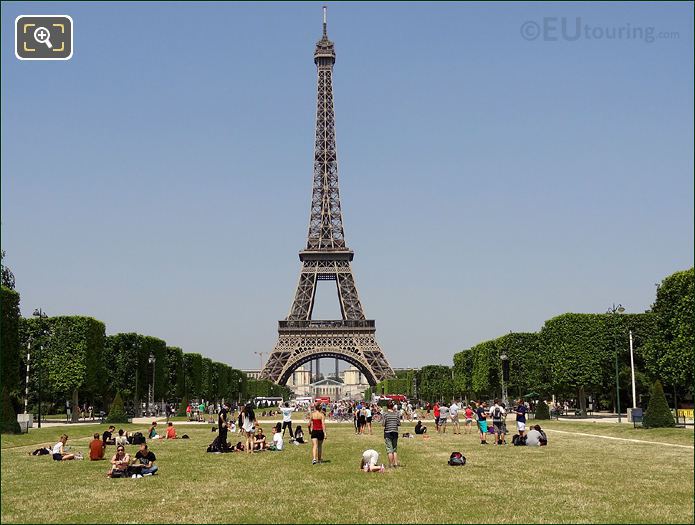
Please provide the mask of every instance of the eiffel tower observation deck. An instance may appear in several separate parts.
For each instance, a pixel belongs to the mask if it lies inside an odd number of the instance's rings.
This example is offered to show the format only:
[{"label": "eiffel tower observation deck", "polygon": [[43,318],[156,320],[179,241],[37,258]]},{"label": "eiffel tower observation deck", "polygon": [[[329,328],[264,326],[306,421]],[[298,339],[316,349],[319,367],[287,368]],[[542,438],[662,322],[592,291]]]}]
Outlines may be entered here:
[{"label": "eiffel tower observation deck", "polygon": [[[279,339],[260,376],[284,385],[295,369],[309,361],[322,358],[334,358],[346,361],[357,367],[371,384],[395,376],[375,338],[375,321],[366,318],[358,294],[351,266],[355,253],[346,246],[339,192],[333,92],[333,69],[336,59],[334,43],[328,38],[325,7],[324,6],[323,33],[315,48],[314,61],[317,67],[317,97],[313,184],[307,243],[299,255],[302,266],[294,300],[286,319],[278,322]],[[313,320],[312,315],[317,286],[319,280],[335,280],[342,318],[337,320]]]}]

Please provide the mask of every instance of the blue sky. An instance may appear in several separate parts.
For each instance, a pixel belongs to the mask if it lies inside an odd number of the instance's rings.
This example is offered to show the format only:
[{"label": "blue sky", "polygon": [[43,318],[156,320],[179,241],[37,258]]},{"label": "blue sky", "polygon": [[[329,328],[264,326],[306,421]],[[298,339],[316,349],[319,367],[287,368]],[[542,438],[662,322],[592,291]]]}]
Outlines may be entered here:
[{"label": "blue sky", "polygon": [[[377,321],[377,337],[393,367],[450,362],[453,352],[511,331],[535,331],[547,319],[564,312],[603,312],[615,301],[634,313],[646,310],[654,300],[655,284],[670,273],[693,266],[693,5],[689,3],[544,4],[329,3],[329,32],[338,52],[334,78],[341,194],[347,243],[356,253],[353,268],[367,316]],[[2,3],[2,245],[16,277],[25,316],[39,306],[50,314],[88,314],[106,322],[107,334],[134,330],[239,367],[259,366],[255,352],[272,350],[278,320],[287,315],[299,271],[297,253],[305,243],[311,187],[316,78],[312,55],[321,31],[321,3]],[[74,21],[74,57],[68,62],[20,62],[13,56],[14,20],[18,14],[70,14]],[[589,36],[575,40],[524,39],[521,26],[529,21],[541,27],[560,24],[563,17],[571,28],[578,17]],[[628,25],[671,35],[653,40],[591,37]],[[324,282],[317,297],[316,318],[332,317],[338,309],[334,291]]]}]

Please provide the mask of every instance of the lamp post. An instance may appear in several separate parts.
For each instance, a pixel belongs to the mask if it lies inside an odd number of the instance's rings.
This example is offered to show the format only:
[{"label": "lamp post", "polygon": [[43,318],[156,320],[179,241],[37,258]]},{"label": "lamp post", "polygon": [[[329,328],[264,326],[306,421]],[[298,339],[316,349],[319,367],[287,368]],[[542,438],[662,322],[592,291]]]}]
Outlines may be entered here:
[{"label": "lamp post", "polygon": [[24,413],[26,415],[28,411],[29,384],[30,363],[31,343],[31,335],[27,344],[27,352],[26,371],[25,390]]},{"label": "lamp post", "polygon": [[263,360],[263,356],[269,352],[254,352],[254,354],[259,355],[260,359],[260,370],[262,373],[264,365]]},{"label": "lamp post", "polygon": [[[37,355],[37,360],[36,367],[38,383],[37,387],[38,401],[38,428],[41,428],[41,414],[42,392],[42,370],[41,361],[43,346],[43,338],[42,338],[39,345],[39,351]],[[43,320],[49,316],[40,308],[34,310],[32,315]],[[43,322],[41,322],[41,328],[40,332],[42,336],[45,336],[47,332],[43,326]]]},{"label": "lamp post", "polygon": [[240,376],[238,379],[238,403],[239,407],[241,405],[242,395],[241,388],[242,390],[242,379]]},{"label": "lamp post", "polygon": [[502,379],[501,383],[502,387],[502,401],[506,407],[507,403],[506,379],[508,374],[508,365],[509,367],[508,357],[505,352],[500,355],[500,359],[502,363]]},{"label": "lamp post", "polygon": [[619,369],[617,337],[615,330],[615,324],[616,322],[615,315],[625,313],[625,308],[620,304],[616,306],[613,304],[612,308],[609,309],[607,313],[613,314],[613,333],[615,352],[615,370],[616,392],[616,407],[619,424],[621,421],[620,394],[619,389]]},{"label": "lamp post", "polygon": [[635,373],[634,361],[633,346],[633,342],[632,331],[630,328],[629,333],[629,345],[630,351],[631,373],[632,399],[633,409],[638,407],[637,406],[636,392]]},{"label": "lamp post", "polygon": [[151,415],[153,410],[154,400],[155,377],[156,367],[155,369],[156,358],[152,352],[151,352],[149,356],[148,362],[152,367],[152,380],[149,393],[148,400],[148,411]]}]

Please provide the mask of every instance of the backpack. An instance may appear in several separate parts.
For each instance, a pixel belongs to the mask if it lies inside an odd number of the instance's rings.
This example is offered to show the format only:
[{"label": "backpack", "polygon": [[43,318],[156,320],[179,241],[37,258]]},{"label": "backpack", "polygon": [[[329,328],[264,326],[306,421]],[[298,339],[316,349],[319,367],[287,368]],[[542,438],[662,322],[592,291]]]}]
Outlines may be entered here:
[{"label": "backpack", "polygon": [[517,434],[515,434],[512,439],[512,445],[515,446],[526,446],[526,436],[521,436]]},{"label": "backpack", "polygon": [[493,413],[493,420],[496,421],[501,421],[502,419],[502,411],[500,407],[496,407]]},{"label": "backpack", "polygon": [[448,462],[448,465],[453,466],[464,466],[466,463],[466,458],[460,452],[456,452],[456,451],[451,453],[450,458]]},{"label": "backpack", "polygon": [[142,433],[140,432],[136,432],[132,435],[131,440],[131,444],[137,445],[145,443],[146,441]]}]

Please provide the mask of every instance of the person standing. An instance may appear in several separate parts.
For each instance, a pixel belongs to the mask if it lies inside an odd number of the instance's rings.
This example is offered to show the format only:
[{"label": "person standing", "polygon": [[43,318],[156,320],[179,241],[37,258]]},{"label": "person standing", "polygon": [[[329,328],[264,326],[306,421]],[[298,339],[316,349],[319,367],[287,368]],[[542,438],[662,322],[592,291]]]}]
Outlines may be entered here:
[{"label": "person standing", "polygon": [[519,434],[523,436],[525,434],[526,424],[526,419],[527,409],[525,405],[521,399],[519,399],[518,404],[515,410],[516,416],[517,429]]},{"label": "person standing", "polygon": [[442,434],[446,434],[447,422],[449,414],[449,408],[447,407],[445,402],[443,402],[439,409],[440,416],[439,417],[439,427]]},{"label": "person standing", "polygon": [[496,400],[491,410],[491,414],[493,422],[493,426],[495,433],[496,444],[500,445],[504,444],[505,432],[504,425],[504,421],[506,416],[506,412],[503,406],[504,405],[500,405],[498,400]]},{"label": "person standing", "polygon": [[435,426],[437,432],[441,431],[440,430],[439,425],[440,410],[440,407],[438,402],[436,402],[433,409]]},{"label": "person standing", "polygon": [[365,410],[366,422],[366,427],[368,430],[368,432],[371,436],[372,432],[372,410],[370,406],[366,406]]},{"label": "person standing", "polygon": [[230,406],[229,402],[225,402],[222,406],[218,414],[218,440],[220,449],[227,449],[227,436],[228,430],[229,410]]},{"label": "person standing", "polygon": [[289,428],[290,439],[294,437],[292,425],[292,412],[294,410],[290,407],[289,402],[285,402],[283,407],[281,409],[282,414],[283,418],[282,423],[282,435],[284,438],[285,430]]},{"label": "person standing", "polygon": [[467,434],[471,433],[472,425],[472,421],[475,414],[473,410],[470,405],[467,405],[464,411],[465,419],[465,428],[464,430],[466,434]]},{"label": "person standing", "polygon": [[487,417],[488,413],[485,406],[484,402],[478,404],[478,406],[476,410],[477,422],[478,427],[481,441],[481,445],[487,444],[486,438],[487,430]]},{"label": "person standing", "polygon": [[245,448],[246,452],[250,454],[253,452],[255,441],[255,427],[257,424],[255,413],[250,403],[249,403],[243,407],[240,416],[240,421],[242,433],[244,435],[246,443]]},{"label": "person standing", "polygon": [[401,424],[400,417],[394,410],[394,405],[392,401],[389,401],[387,407],[387,411],[382,418],[382,422],[384,429],[384,439],[389,462],[389,466],[393,468],[398,467],[397,447],[398,437],[398,428]]},{"label": "person standing", "polygon": [[461,434],[460,430],[459,417],[459,412],[461,408],[455,399],[449,408],[449,411],[453,428],[453,434]]},{"label": "person standing", "polygon": [[313,411],[310,416],[309,427],[312,444],[312,465],[322,462],[322,445],[326,437],[325,416],[320,403],[316,403]]}]

